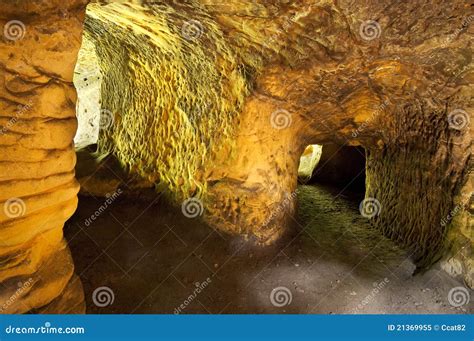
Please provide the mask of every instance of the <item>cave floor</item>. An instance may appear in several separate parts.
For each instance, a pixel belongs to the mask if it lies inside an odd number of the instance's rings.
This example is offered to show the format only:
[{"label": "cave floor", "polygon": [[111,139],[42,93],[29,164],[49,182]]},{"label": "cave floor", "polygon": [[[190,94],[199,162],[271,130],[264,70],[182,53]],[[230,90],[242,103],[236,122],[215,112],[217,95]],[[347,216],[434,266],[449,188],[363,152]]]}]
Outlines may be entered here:
[{"label": "cave floor", "polygon": [[[159,196],[145,200],[118,197],[90,226],[85,226],[85,220],[104,203],[104,198],[80,197],[78,210],[66,224],[65,231],[75,263],[76,271],[83,283],[88,313],[173,313],[178,310],[182,313],[461,313],[472,311],[472,304],[454,309],[447,300],[449,289],[463,285],[437,268],[412,277],[414,267],[407,254],[370,227],[367,220],[358,213],[358,198],[346,194],[342,195],[333,189],[319,186],[299,186],[299,216],[294,222],[298,232],[277,245],[263,248],[213,230],[197,219],[185,218],[179,209],[168,207]],[[104,307],[97,306],[92,299],[95,288],[107,286],[114,292],[114,302]],[[272,289],[286,287],[292,301],[281,307],[273,305],[270,299]]]}]

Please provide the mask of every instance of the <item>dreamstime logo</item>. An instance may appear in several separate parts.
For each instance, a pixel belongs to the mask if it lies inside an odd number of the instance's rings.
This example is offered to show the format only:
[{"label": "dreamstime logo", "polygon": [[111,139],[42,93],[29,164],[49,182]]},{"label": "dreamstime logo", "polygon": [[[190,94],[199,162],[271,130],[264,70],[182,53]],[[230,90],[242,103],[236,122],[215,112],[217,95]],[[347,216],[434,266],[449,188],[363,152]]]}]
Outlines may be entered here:
[{"label": "dreamstime logo", "polygon": [[184,22],[181,29],[181,33],[184,38],[191,41],[199,39],[202,35],[204,31],[203,25],[198,21],[196,20],[191,20]]},{"label": "dreamstime logo", "polygon": [[4,27],[4,35],[8,40],[15,41],[19,40],[23,38],[26,32],[26,28],[22,21],[16,20],[11,20],[6,23]]},{"label": "dreamstime logo", "polygon": [[469,123],[469,116],[467,112],[461,109],[455,109],[448,114],[448,120],[449,128],[457,130],[461,130],[465,128]]},{"label": "dreamstime logo", "polygon": [[115,296],[113,291],[110,287],[102,286],[97,288],[93,291],[92,298],[94,304],[99,307],[104,307],[113,304]]},{"label": "dreamstime logo", "polygon": [[105,109],[101,109],[100,111],[100,115],[99,128],[102,129],[107,129],[111,127],[114,123],[114,117],[113,113],[109,110]]},{"label": "dreamstime logo", "polygon": [[203,214],[203,205],[201,201],[197,198],[193,197],[187,199],[182,203],[181,207],[183,215],[187,217],[188,218],[195,218]]},{"label": "dreamstime logo", "polygon": [[292,121],[292,117],[291,113],[284,109],[278,109],[271,114],[271,123],[272,127],[279,130],[287,128],[291,125]]},{"label": "dreamstime logo", "polygon": [[359,210],[362,216],[369,219],[374,217],[380,214],[381,210],[381,204],[377,199],[368,197],[361,202],[359,206]]},{"label": "dreamstime logo", "polygon": [[470,296],[469,291],[465,287],[459,286],[460,287],[455,287],[450,290],[448,294],[448,301],[451,306],[456,307],[460,307],[468,304],[470,300]]},{"label": "dreamstime logo", "polygon": [[270,294],[270,300],[273,306],[277,307],[281,307],[286,306],[291,304],[292,300],[292,294],[290,290],[286,287],[280,286],[282,287],[277,287],[272,290]]},{"label": "dreamstime logo", "polygon": [[373,20],[367,20],[360,25],[359,29],[359,33],[362,39],[369,41],[379,38],[381,34],[381,28],[379,23]]},{"label": "dreamstime logo", "polygon": [[26,207],[25,203],[22,199],[18,198],[10,198],[4,203],[4,207],[3,207],[5,215],[10,218],[17,218],[23,216],[26,212]]}]

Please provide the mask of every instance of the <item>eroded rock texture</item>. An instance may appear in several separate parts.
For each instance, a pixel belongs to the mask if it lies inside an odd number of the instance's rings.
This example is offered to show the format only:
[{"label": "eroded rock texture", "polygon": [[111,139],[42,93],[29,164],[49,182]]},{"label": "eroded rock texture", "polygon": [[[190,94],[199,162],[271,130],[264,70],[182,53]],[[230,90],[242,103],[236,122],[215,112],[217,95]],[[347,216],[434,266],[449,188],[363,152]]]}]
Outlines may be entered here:
[{"label": "eroded rock texture", "polygon": [[84,311],[82,287],[74,274],[74,269],[69,250],[63,238],[63,225],[76,209],[78,185],[74,177],[75,154],[72,140],[77,126],[75,114],[76,93],[72,83],[72,77],[78,51],[80,47],[86,0],[58,0],[26,1],[2,0],[0,4],[0,25],[3,34],[0,38],[0,274],[0,312],[5,313],[20,313],[34,310],[51,313]]},{"label": "eroded rock texture", "polygon": [[[461,0],[416,1],[402,2],[390,0],[295,1],[291,2],[202,0],[181,2],[169,1],[157,2],[135,1],[131,4],[95,4],[88,7],[87,34],[94,42],[105,77],[102,88],[103,108],[113,112],[114,125],[101,135],[100,142],[104,152],[112,152],[132,171],[169,190],[178,202],[195,195],[204,201],[207,221],[220,229],[255,237],[262,243],[274,241],[284,233],[295,208],[294,195],[299,157],[308,144],[336,143],[363,146],[367,151],[367,197],[377,199],[382,207],[372,219],[376,227],[411,250],[420,269],[431,265],[448,248],[462,250],[462,272],[472,286],[472,226],[447,217],[456,205],[465,206],[470,199],[467,174],[472,145],[471,115],[472,109],[472,6]],[[459,257],[460,252],[450,251],[452,256]],[[464,203],[458,204],[463,191]]]},{"label": "eroded rock texture", "polygon": [[[232,141],[231,134],[235,125],[235,120],[246,93],[246,82],[236,52],[229,47],[224,38],[223,33],[202,8],[189,8],[185,5],[175,8],[165,3],[157,3],[144,7],[131,3],[112,3],[105,6],[91,3],[88,7],[85,38],[93,41],[102,73],[102,112],[104,116],[100,134],[99,146],[101,153],[114,152],[128,168],[173,193],[174,197],[182,200],[192,195],[200,195],[205,192],[204,165],[210,161],[210,154],[216,151],[218,145],[225,145]],[[207,26],[207,35],[202,37],[205,43],[196,43],[191,36],[184,39],[180,28],[190,15],[186,9],[190,10]]]},{"label": "eroded rock texture", "polygon": [[100,124],[100,89],[102,76],[101,76],[94,45],[89,40],[83,39],[76,64],[73,81],[78,94],[78,98],[76,108],[76,112],[78,123],[78,128],[74,138],[74,142],[76,149],[85,147],[85,146],[97,143]]}]

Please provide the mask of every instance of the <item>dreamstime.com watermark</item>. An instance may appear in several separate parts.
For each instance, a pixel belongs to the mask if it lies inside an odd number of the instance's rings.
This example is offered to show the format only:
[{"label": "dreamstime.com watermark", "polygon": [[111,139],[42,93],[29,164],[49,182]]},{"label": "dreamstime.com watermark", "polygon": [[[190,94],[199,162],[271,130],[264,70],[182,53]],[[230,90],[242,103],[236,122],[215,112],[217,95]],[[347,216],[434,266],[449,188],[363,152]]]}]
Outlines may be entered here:
[{"label": "dreamstime.com watermark", "polygon": [[14,293],[14,294],[9,297],[3,304],[0,308],[0,313],[2,313],[8,309],[28,288],[32,286],[33,280],[34,279],[30,278],[27,281],[18,283],[18,288]]},{"label": "dreamstime.com watermark", "polygon": [[123,192],[119,187],[117,190],[107,197],[107,198],[104,202],[89,218],[85,219],[84,224],[87,227],[91,225],[93,221],[94,221],[116,200],[119,195],[123,193]]},{"label": "dreamstime.com watermark", "polygon": [[282,37],[284,33],[288,31],[296,22],[297,24],[298,19],[306,15],[309,11],[309,7],[304,7],[296,13],[291,16],[284,16],[282,19],[283,22],[281,26],[281,29],[277,29],[275,33],[265,39],[262,46],[267,49],[271,48],[280,51],[281,41],[285,41]]},{"label": "dreamstime.com watermark", "polygon": [[449,128],[457,130],[462,130],[468,126],[470,122],[469,114],[464,110],[462,109],[456,109],[451,111],[448,115],[448,124]]},{"label": "dreamstime.com watermark", "polygon": [[15,113],[13,117],[12,116],[6,124],[6,125],[1,127],[0,130],[0,135],[6,134],[17,122],[20,118],[22,116],[28,111],[31,109],[32,104],[32,100],[31,99],[24,105],[18,105]]},{"label": "dreamstime.com watermark", "polygon": [[50,322],[45,322],[44,326],[36,327],[15,327],[11,325],[5,328],[5,333],[8,334],[85,334],[85,327],[53,327]]},{"label": "dreamstime.com watermark", "polygon": [[26,27],[24,23],[18,20],[12,20],[7,22],[4,26],[3,33],[4,37],[8,40],[13,41],[21,40],[25,35],[26,31]]},{"label": "dreamstime.com watermark", "polygon": [[463,196],[462,201],[462,202],[456,205],[447,215],[447,216],[441,219],[440,225],[444,227],[449,224],[454,217],[466,207],[474,194],[474,192],[471,192]]},{"label": "dreamstime.com watermark", "polygon": [[352,311],[353,314],[358,314],[360,310],[371,303],[374,299],[389,282],[390,282],[388,278],[384,278],[382,281],[373,283],[374,288],[371,291]]},{"label": "dreamstime.com watermark", "polygon": [[99,129],[102,130],[107,130],[113,126],[115,120],[114,115],[110,110],[106,109],[101,109],[99,115],[100,120],[99,121]]},{"label": "dreamstime.com watermark", "polygon": [[367,128],[369,124],[377,118],[380,114],[384,113],[386,108],[390,102],[387,98],[383,103],[378,106],[376,110],[373,111],[371,116],[369,117],[360,125],[356,129],[352,131],[352,137],[356,139],[359,135],[361,133]]},{"label": "dreamstime.com watermark", "polygon": [[382,30],[380,25],[377,21],[373,20],[367,20],[363,22],[362,22],[359,27],[359,34],[362,39],[366,41],[371,41],[376,39],[380,37]]},{"label": "dreamstime.com watermark", "polygon": [[197,40],[203,35],[204,31],[204,27],[200,21],[192,19],[185,22],[183,24],[181,28],[181,34],[185,39],[189,41],[193,41]]},{"label": "dreamstime.com watermark", "polygon": [[187,306],[193,302],[196,297],[213,281],[208,277],[205,281],[201,283],[197,282],[195,284],[196,287],[190,295],[185,299],[183,303],[179,305],[180,306],[174,309],[174,313],[175,315],[179,314],[186,309]]},{"label": "dreamstime.com watermark", "polygon": [[463,20],[461,27],[455,30],[452,34],[448,35],[444,42],[441,45],[441,47],[445,47],[451,42],[456,39],[459,35],[461,33],[466,30],[467,30],[468,26],[474,21],[474,15],[470,15],[470,16],[464,19]]},{"label": "dreamstime.com watermark", "polygon": [[294,201],[297,196],[298,192],[298,190],[296,190],[290,194],[286,194],[286,196],[283,200],[277,207],[277,208],[272,211],[271,215],[266,218],[262,226],[263,227],[265,227],[276,217],[283,211],[287,209],[290,205],[292,201]]},{"label": "dreamstime.com watermark", "polygon": [[458,211],[461,211],[463,207],[462,205],[456,205],[448,214],[447,216],[441,219],[441,221],[440,225],[444,227],[460,212]]},{"label": "dreamstime.com watermark", "polygon": [[288,111],[284,109],[278,109],[271,114],[270,122],[272,127],[275,129],[279,130],[288,128],[292,123],[292,114]]},{"label": "dreamstime.com watermark", "polygon": [[26,205],[24,201],[22,199],[18,198],[10,198],[4,203],[3,208],[4,213],[7,217],[12,219],[21,217],[25,215],[26,211]]}]

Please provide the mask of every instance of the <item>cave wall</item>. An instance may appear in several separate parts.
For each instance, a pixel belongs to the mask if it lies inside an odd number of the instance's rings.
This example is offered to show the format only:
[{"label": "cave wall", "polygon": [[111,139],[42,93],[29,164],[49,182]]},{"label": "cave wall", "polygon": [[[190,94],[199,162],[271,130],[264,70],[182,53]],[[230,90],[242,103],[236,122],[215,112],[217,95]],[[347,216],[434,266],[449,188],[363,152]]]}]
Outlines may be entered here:
[{"label": "cave wall", "polygon": [[101,127],[107,129],[110,122],[110,113],[105,110],[101,113],[101,87],[102,77],[95,52],[95,47],[89,39],[82,39],[82,42],[74,72],[73,82],[78,94],[78,98],[76,106],[76,114],[78,122],[78,126],[74,140],[76,149],[85,147],[97,143],[99,134]]},{"label": "cave wall", "polygon": [[[99,154],[114,153],[124,167],[155,184],[158,190],[166,191],[170,199],[180,201],[192,196],[201,197],[207,188],[203,166],[211,161],[211,154],[217,152],[220,146],[227,147],[232,143],[237,114],[247,92],[247,83],[244,70],[240,68],[238,55],[227,46],[222,32],[197,3],[192,7],[186,4],[170,6],[164,2],[143,7],[135,3],[89,4],[87,12],[85,39],[90,40],[95,46],[103,77],[101,109],[110,115],[107,126],[101,129],[99,141]],[[198,28],[188,21],[190,17],[206,27],[206,35],[202,35]]]},{"label": "cave wall", "polygon": [[[470,171],[472,144],[472,31],[469,8],[464,1],[414,1],[410,2],[370,1],[355,6],[352,1],[322,2],[296,1],[290,4],[236,1],[233,6],[224,6],[215,0],[177,2],[92,5],[87,22],[87,38],[94,42],[100,65],[106,76],[102,84],[102,108],[110,112],[108,128],[101,131],[100,152],[116,154],[123,166],[167,191],[175,201],[195,196],[202,201],[207,221],[218,228],[269,243],[284,235],[295,208],[295,192],[299,157],[308,144],[338,143],[363,146],[368,152],[366,197],[374,197],[381,202],[381,211],[371,219],[375,227],[411,250],[420,271],[442,257],[444,269],[463,276],[467,284],[472,286],[472,177]],[[75,112],[76,92],[71,81],[81,40],[86,0],[41,0],[29,2],[1,0],[0,24],[4,28],[0,43],[0,207],[0,271],[2,312],[84,312],[82,292],[62,231],[63,223],[76,209],[78,185],[74,177],[75,152],[72,141],[77,127]],[[378,19],[368,32],[361,29],[368,18]]]},{"label": "cave wall", "polygon": [[72,141],[77,125],[75,114],[76,93],[72,83],[73,72],[81,39],[86,0],[17,1],[1,0],[0,25],[3,29],[0,39],[0,249],[1,313],[19,313],[34,311],[55,313],[60,312],[84,312],[84,307],[81,283],[74,274],[73,261],[63,236],[63,224],[73,213],[77,205],[78,185],[74,177],[75,153]]},{"label": "cave wall", "polygon": [[[125,167],[167,191],[178,202],[195,195],[203,207],[205,219],[217,228],[255,238],[262,243],[272,242],[284,234],[295,208],[295,192],[299,157],[307,145],[332,143],[364,147],[368,153],[366,197],[380,200],[382,208],[371,220],[377,228],[411,250],[419,271],[462,245],[458,235],[470,236],[471,226],[451,218],[449,224],[441,224],[443,218],[449,215],[468,180],[466,169],[471,154],[472,134],[470,130],[453,128],[459,118],[469,123],[472,109],[472,28],[469,24],[471,9],[465,2],[456,0],[398,2],[393,0],[356,2],[349,0],[330,2],[297,1],[290,3],[279,3],[234,1],[229,7],[218,1],[206,0],[177,3],[172,1],[155,4],[137,1],[132,4],[96,4],[90,7],[86,26],[87,36],[95,41],[101,67],[107,75],[102,86],[103,107],[112,112],[114,124],[99,139],[101,151],[114,153]],[[467,237],[467,244],[472,246],[472,237]],[[470,271],[463,260],[465,274]]]},{"label": "cave wall", "polygon": [[474,236],[473,232],[474,228],[474,180],[472,172],[472,165],[470,165],[468,179],[460,191],[454,198],[454,205],[447,216],[442,219],[441,224],[446,224],[448,232],[445,248],[446,252],[442,255],[441,266],[445,271],[454,276],[462,278],[470,288],[474,288]]},{"label": "cave wall", "polygon": [[[400,104],[386,121],[387,129],[384,130],[384,139],[388,143],[381,148],[368,148],[367,164],[366,198],[376,198],[380,206],[379,212],[372,219],[373,224],[385,234],[410,250],[418,271],[422,271],[446,255],[453,262],[453,258],[457,260],[457,272],[453,267],[443,266],[452,274],[462,275],[466,284],[472,287],[473,271],[472,265],[473,245],[472,226],[468,218],[472,192],[472,181],[469,177],[469,166],[472,161],[472,140],[473,132],[468,111],[462,110],[463,114],[454,120],[452,114],[460,111],[456,108],[472,108],[470,93],[473,87],[461,78],[451,84],[453,91],[443,107],[433,108],[432,101],[428,98],[420,99],[414,104]],[[465,59],[463,67],[470,64],[470,59]]]}]

